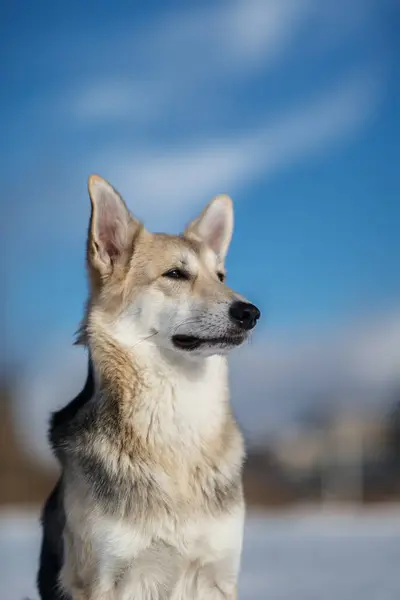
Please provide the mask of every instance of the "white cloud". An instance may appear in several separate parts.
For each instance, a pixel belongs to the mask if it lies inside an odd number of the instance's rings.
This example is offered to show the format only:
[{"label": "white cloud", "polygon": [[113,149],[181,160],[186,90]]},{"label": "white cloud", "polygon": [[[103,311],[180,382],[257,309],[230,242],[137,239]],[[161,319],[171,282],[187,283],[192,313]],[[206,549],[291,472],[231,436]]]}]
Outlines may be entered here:
[{"label": "white cloud", "polygon": [[372,323],[368,329],[362,329],[349,336],[346,346],[345,361],[349,363],[359,379],[364,381],[371,387],[379,386],[386,381],[393,381],[397,379],[400,385],[400,314],[388,316]]},{"label": "white cloud", "polygon": [[228,29],[226,38],[229,45],[228,52],[237,62],[241,66],[246,68],[263,65],[277,58],[290,43],[297,28],[301,26],[312,11],[313,0],[252,0],[248,1],[243,0],[235,3],[233,10],[230,10],[226,17]]},{"label": "white cloud", "polygon": [[155,151],[139,152],[120,152],[117,148],[109,150],[95,161],[108,178],[123,192],[142,217],[148,217],[154,222],[154,209],[157,208],[157,218],[162,226],[168,217],[182,211],[189,217],[188,209],[201,204],[217,193],[226,192],[232,195],[239,194],[241,187],[256,179],[266,178],[277,171],[293,163],[323,153],[335,142],[352,137],[374,113],[379,97],[379,80],[375,75],[363,71],[346,78],[302,106],[278,116],[273,122],[261,123],[251,131],[237,132],[228,137],[209,140],[185,147],[174,147],[161,153]]},{"label": "white cloud", "polygon": [[241,349],[233,357],[232,382],[234,405],[246,432],[251,436],[262,436],[283,426],[309,409],[326,407],[350,412],[355,410],[383,412],[388,409],[388,402],[394,387],[400,382],[400,311],[394,311],[387,314],[377,315],[346,323],[337,323],[331,330],[302,332],[296,339],[287,338],[283,333],[269,339],[263,339],[251,346]]},{"label": "white cloud", "polygon": [[138,118],[147,118],[153,114],[155,110],[160,110],[159,99],[163,97],[158,87],[149,83],[134,83],[114,78],[103,78],[96,81],[92,81],[81,86],[78,90],[74,92],[68,100],[68,111],[74,117],[86,122],[110,119],[124,119],[128,116],[133,114]]},{"label": "white cloud", "polygon": [[[310,32],[307,41],[311,52],[321,55],[349,40],[373,35],[376,8],[373,3],[356,1],[349,5],[342,0],[328,0],[322,4],[311,0],[228,0],[217,3],[171,11],[138,30],[133,26],[122,34],[111,29],[107,39],[102,39],[99,48],[100,57],[113,52],[116,46],[126,60],[125,67],[116,73],[111,67],[98,69],[85,81],[63,91],[63,112],[78,120],[97,123],[109,120],[133,120],[138,125],[153,124],[175,110],[195,111],[196,101],[216,92],[221,96],[232,93],[232,87],[248,85],[254,75],[266,77],[269,66],[279,64],[292,50],[297,34],[307,28]],[[93,39],[90,47],[97,48]]]},{"label": "white cloud", "polygon": [[[233,131],[228,135],[217,134],[215,138],[205,137],[198,134],[191,143],[166,143],[161,152],[159,146],[146,145],[134,140],[127,146],[110,143],[86,158],[87,174],[92,170],[108,178],[125,197],[132,210],[145,220],[150,229],[169,230],[181,226],[206,202],[217,193],[229,193],[237,202],[247,184],[259,180],[267,181],[269,177],[293,164],[319,157],[330,150],[334,145],[352,138],[366,125],[379,105],[381,86],[380,73],[361,70],[348,75],[300,105],[285,110],[247,129]],[[35,209],[27,222],[25,212],[15,216],[23,219],[25,234],[30,230],[40,231],[40,236],[57,236],[58,240],[82,235],[82,228],[75,228],[77,221],[87,221],[89,202],[83,200],[85,193],[85,183],[70,177],[70,173],[58,173],[55,181],[46,175],[36,192]],[[44,232],[41,223],[51,220],[53,227]],[[31,198],[36,187],[29,182]],[[111,96],[98,102],[113,101]]]},{"label": "white cloud", "polygon": [[[99,52],[100,57],[88,78],[79,73],[77,88],[70,82],[61,102],[64,118],[58,118],[55,127],[78,127],[72,130],[79,158],[70,154],[60,159],[55,155],[30,159],[31,174],[27,179],[31,210],[30,218],[16,206],[16,227],[22,219],[25,237],[41,235],[76,241],[77,223],[87,219],[88,203],[84,201],[86,176],[93,170],[107,177],[124,194],[134,210],[149,222],[149,228],[166,229],[177,226],[177,218],[186,219],[214,194],[224,191],[239,199],[244,187],[254,180],[265,180],[276,172],[293,164],[327,151],[336,141],[349,139],[367,123],[378,103],[382,81],[379,73],[366,64],[364,71],[354,70],[350,76],[336,73],[327,78],[325,89],[311,87],[303,92],[301,103],[296,96],[290,106],[283,106],[278,112],[268,107],[253,113],[251,107],[238,108],[235,123],[226,128],[220,125],[219,113],[231,106],[230,97],[244,85],[251,89],[254,81],[265,80],[267,65],[282,59],[279,68],[285,69],[283,58],[288,54],[297,31],[311,21],[314,30],[331,30],[327,15],[336,14],[335,36],[340,39],[342,35],[338,13],[347,24],[348,34],[361,26],[363,10],[349,11],[319,8],[312,0],[232,0],[168,13],[135,32],[129,23],[122,33],[110,29],[109,36],[96,43],[92,36],[89,52]],[[118,72],[110,71],[109,63],[104,58],[116,48],[123,58]],[[199,103],[208,103],[204,122],[197,120],[196,111]],[[130,138],[120,129],[106,129],[110,119],[133,133]],[[96,145],[85,146],[91,136],[84,127],[96,127]],[[173,130],[166,133],[162,126],[172,118]],[[54,226],[43,231],[44,221],[51,221]],[[23,163],[19,171],[26,177]],[[68,136],[67,148],[72,145]],[[100,71],[99,64],[107,66]]]},{"label": "white cloud", "polygon": [[[175,104],[183,105],[186,97],[193,105],[193,98],[213,91],[216,87],[222,91],[234,81],[248,79],[256,68],[265,67],[282,56],[289,45],[294,31],[299,27],[306,17],[312,4],[309,0],[232,0],[211,5],[193,8],[171,13],[139,32],[132,30],[123,50],[134,62],[137,56],[140,60],[139,69],[126,69],[118,77],[106,70],[67,93],[67,100],[62,102],[63,110],[75,118],[92,120],[122,119],[133,118],[137,121],[144,119],[153,120],[160,117]],[[113,34],[110,39],[102,41],[103,47],[113,43]]]}]

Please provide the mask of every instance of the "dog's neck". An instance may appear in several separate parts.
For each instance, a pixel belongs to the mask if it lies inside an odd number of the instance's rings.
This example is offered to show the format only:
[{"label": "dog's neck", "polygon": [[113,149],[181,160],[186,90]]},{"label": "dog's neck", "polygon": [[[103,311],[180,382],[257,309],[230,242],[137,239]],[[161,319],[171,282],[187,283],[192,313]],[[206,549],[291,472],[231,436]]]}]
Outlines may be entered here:
[{"label": "dog's neck", "polygon": [[[226,357],[218,355],[206,356],[194,356],[189,353],[187,357],[182,353],[160,347],[149,341],[145,340],[131,345],[123,344],[114,336],[105,331],[101,332],[97,331],[95,336],[89,336],[88,344],[93,370],[96,390],[107,388],[110,384],[132,388],[144,378],[151,379],[157,387],[159,382],[166,384],[176,379],[185,380],[194,386],[199,382],[203,382],[212,375],[216,364],[221,380],[226,382],[227,378]],[[149,381],[149,390],[152,386]]]},{"label": "dog's neck", "polygon": [[218,355],[200,358],[187,358],[173,351],[166,351],[157,347],[149,340],[130,346],[124,345],[106,330],[101,331],[97,327],[96,334],[89,336],[89,349],[93,364],[96,394],[106,395],[117,399],[122,413],[147,438],[154,435],[154,443],[160,445],[160,434],[166,441],[179,436],[184,445],[187,440],[188,448],[197,438],[200,445],[202,437],[216,434],[229,411],[228,400],[228,378],[226,358]]}]

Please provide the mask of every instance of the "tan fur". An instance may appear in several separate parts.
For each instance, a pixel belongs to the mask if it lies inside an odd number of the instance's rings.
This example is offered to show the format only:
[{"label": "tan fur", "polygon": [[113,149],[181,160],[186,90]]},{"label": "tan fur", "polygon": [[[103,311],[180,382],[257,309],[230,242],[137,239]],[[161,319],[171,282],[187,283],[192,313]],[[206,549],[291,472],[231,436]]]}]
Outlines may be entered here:
[{"label": "tan fur", "polygon": [[[64,537],[65,559],[60,580],[61,588],[75,600],[232,600],[236,598],[236,586],[241,550],[244,509],[241,479],[241,468],[244,454],[242,437],[230,410],[225,349],[187,357],[169,346],[169,339],[182,325],[174,320],[174,307],[186,315],[183,326],[220,335],[222,325],[228,332],[227,307],[239,296],[218,279],[224,271],[224,258],[230,239],[232,220],[230,199],[218,199],[216,215],[222,223],[210,236],[207,243],[199,236],[207,234],[209,225],[203,222],[204,213],[189,226],[183,236],[152,234],[130,215],[120,197],[99,196],[99,209],[94,196],[109,193],[106,182],[96,177],[90,180],[92,211],[87,248],[90,295],[78,340],[89,348],[95,369],[97,385],[96,396],[69,430],[60,434],[60,455],[63,463],[66,522]],[[163,276],[170,268],[188,269],[191,279],[179,281]],[[115,216],[118,229],[106,220],[98,222],[102,210]],[[159,317],[153,321],[153,312],[159,311]]]}]

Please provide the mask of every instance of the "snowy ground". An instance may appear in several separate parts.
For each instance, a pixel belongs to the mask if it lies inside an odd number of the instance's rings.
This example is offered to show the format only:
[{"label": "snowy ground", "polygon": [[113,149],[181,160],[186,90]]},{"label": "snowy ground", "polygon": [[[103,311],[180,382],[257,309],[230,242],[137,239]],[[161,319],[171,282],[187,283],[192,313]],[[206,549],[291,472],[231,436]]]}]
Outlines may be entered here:
[{"label": "snowy ground", "polygon": [[[381,513],[341,514],[330,514],[300,513],[276,516],[249,516],[247,522],[240,588],[240,600],[400,600],[400,511],[386,511]],[[0,513],[0,600],[10,600],[37,599],[34,581],[40,534],[36,514]]]}]

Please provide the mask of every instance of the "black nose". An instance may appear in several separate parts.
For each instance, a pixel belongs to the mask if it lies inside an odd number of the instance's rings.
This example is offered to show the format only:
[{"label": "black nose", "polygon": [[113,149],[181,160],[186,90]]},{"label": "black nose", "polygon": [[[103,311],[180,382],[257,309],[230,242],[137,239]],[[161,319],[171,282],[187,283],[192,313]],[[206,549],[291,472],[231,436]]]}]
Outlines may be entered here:
[{"label": "black nose", "polygon": [[241,301],[236,301],[231,304],[229,310],[229,314],[232,321],[237,325],[243,329],[248,330],[252,329],[255,325],[260,316],[260,312],[258,308],[253,304]]}]

